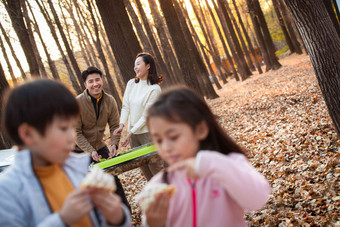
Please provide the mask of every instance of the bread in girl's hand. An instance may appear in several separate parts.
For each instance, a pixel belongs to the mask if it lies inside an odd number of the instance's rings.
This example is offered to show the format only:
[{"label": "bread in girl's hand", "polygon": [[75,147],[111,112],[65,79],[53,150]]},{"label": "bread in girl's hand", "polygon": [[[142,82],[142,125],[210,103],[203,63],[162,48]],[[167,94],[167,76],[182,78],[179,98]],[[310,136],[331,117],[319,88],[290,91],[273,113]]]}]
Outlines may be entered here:
[{"label": "bread in girl's hand", "polygon": [[93,167],[91,171],[87,174],[83,180],[80,185],[80,187],[85,188],[102,189],[106,190],[111,193],[113,192],[117,189],[113,176],[109,174],[104,172],[101,168],[97,167]]},{"label": "bread in girl's hand", "polygon": [[173,185],[169,185],[164,183],[151,183],[146,186],[141,193],[138,194],[135,198],[140,205],[141,209],[144,211],[146,211],[152,202],[154,201],[157,194],[165,192],[165,193],[169,193],[171,199],[175,192],[175,188]]}]

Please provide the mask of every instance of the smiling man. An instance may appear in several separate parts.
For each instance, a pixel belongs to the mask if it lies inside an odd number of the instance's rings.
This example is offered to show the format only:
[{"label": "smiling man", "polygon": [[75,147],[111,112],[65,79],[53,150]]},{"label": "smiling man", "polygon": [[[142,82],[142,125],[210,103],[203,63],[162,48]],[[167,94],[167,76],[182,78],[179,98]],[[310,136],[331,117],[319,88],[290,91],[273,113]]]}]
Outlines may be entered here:
[{"label": "smiling man", "polygon": [[[76,147],[74,151],[76,153],[87,153],[91,157],[93,162],[99,162],[101,158],[109,159],[115,156],[119,141],[119,136],[114,136],[113,131],[119,127],[119,113],[116,101],[112,96],[103,91],[103,79],[101,70],[95,67],[89,67],[88,69],[82,72],[82,77],[86,88],[83,93],[77,96],[77,99],[81,108],[80,116],[76,128]],[[119,179],[116,175],[115,179],[117,186],[117,194],[121,197],[123,202],[129,207],[129,205]],[[109,125],[111,138],[110,150],[103,140],[105,128],[107,124]]]}]

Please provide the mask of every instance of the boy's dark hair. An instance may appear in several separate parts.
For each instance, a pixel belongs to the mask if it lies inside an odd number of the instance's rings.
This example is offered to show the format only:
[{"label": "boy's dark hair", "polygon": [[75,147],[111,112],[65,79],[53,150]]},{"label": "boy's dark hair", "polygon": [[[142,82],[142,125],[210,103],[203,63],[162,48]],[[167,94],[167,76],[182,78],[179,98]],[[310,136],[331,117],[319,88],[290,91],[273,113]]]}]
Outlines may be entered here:
[{"label": "boy's dark hair", "polygon": [[84,71],[82,73],[83,82],[85,82],[88,76],[89,75],[94,73],[98,73],[102,78],[102,71],[99,69],[95,67],[91,67],[93,66],[89,67]]},{"label": "boy's dark hair", "polygon": [[188,124],[194,131],[198,125],[203,121],[205,121],[209,129],[208,136],[200,143],[200,150],[213,150],[224,154],[228,154],[232,152],[240,153],[244,154],[244,153],[240,146],[229,137],[216,120],[215,117],[208,106],[205,101],[192,90],[185,87],[176,87],[167,91],[160,95],[155,103],[149,108],[147,118],[147,125],[151,117],[162,117],[171,122],[182,122]]},{"label": "boy's dark hair", "polygon": [[[158,75],[157,72],[156,65],[154,59],[151,54],[147,53],[139,53],[138,55],[137,53],[136,60],[138,57],[142,57],[143,58],[143,62],[147,65],[148,64],[150,65],[149,72],[147,79],[148,83],[152,85],[155,84],[159,84],[162,82],[163,78],[163,76],[162,75]],[[138,83],[140,79],[137,77],[135,77],[135,83]]]},{"label": "boy's dark hair", "polygon": [[74,96],[62,83],[47,79],[38,79],[19,86],[9,91],[4,100],[3,107],[2,125],[4,126],[4,130],[10,139],[14,141],[15,144],[20,145],[24,145],[18,134],[18,129],[21,124],[26,123],[36,128],[41,135],[45,134],[46,127],[52,122],[55,116],[68,118],[71,117],[77,117],[79,113],[79,106]]}]

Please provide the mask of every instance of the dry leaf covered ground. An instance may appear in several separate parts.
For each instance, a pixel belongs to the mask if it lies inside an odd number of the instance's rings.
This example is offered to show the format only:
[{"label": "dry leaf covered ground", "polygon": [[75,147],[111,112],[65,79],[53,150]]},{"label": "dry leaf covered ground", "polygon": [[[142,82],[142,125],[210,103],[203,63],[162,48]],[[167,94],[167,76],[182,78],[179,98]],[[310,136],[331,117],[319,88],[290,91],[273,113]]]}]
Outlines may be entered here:
[{"label": "dry leaf covered ground", "polygon": [[[238,82],[231,80],[218,91],[220,98],[207,101],[221,124],[232,137],[245,148],[252,165],[266,177],[272,186],[272,193],[269,201],[263,209],[246,215],[249,226],[340,226],[340,141],[336,134],[329,116],[312,67],[308,55],[292,55],[279,61],[284,66],[276,71],[271,71],[261,75],[255,75],[243,82]],[[133,224],[138,226],[140,222],[140,211],[133,197],[145,186],[145,180],[139,169],[123,173],[120,177],[133,210]]]}]

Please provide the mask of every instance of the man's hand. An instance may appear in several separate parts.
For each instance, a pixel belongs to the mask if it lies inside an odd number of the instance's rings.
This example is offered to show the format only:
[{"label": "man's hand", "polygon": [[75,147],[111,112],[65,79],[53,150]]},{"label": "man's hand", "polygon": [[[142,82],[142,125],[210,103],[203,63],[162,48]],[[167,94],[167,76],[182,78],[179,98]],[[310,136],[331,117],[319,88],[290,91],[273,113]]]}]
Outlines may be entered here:
[{"label": "man's hand", "polygon": [[120,198],[118,195],[114,194],[102,189],[94,189],[90,191],[91,198],[92,196],[92,201],[102,214],[105,217],[106,221],[113,225],[120,225],[123,221],[124,217],[124,213],[122,208],[121,205],[122,203]]},{"label": "man's hand", "polygon": [[120,124],[118,128],[114,130],[113,134],[111,135],[116,136],[120,136],[121,133],[124,127],[124,124]]},{"label": "man's hand", "polygon": [[65,225],[70,226],[77,222],[90,211],[91,211],[93,207],[90,201],[90,197],[88,189],[78,189],[70,193],[67,197],[60,212],[59,213],[60,217],[64,223]]},{"label": "man's hand", "polygon": [[132,135],[131,131],[130,134],[129,132],[122,143],[121,141],[121,146],[124,147],[125,147],[129,144],[130,140],[130,138]]},{"label": "man's hand", "polygon": [[195,168],[196,158],[190,158],[182,161],[177,162],[168,167],[168,170],[167,170],[169,173],[178,170],[182,169],[186,171],[186,175],[190,178],[195,179],[199,178],[199,176],[196,172]]},{"label": "man's hand", "polygon": [[110,149],[110,151],[108,159],[109,159],[113,158],[116,154],[117,153],[116,146],[117,145],[113,144]]},{"label": "man's hand", "polygon": [[162,227],[164,226],[166,222],[169,205],[170,196],[168,192],[164,192],[155,195],[156,199],[155,197],[154,203],[153,201],[148,208],[145,213],[147,222],[150,227]]},{"label": "man's hand", "polygon": [[92,159],[98,162],[99,162],[102,157],[101,155],[97,155],[99,154],[95,151],[93,151],[92,153],[91,151],[91,155]]}]

